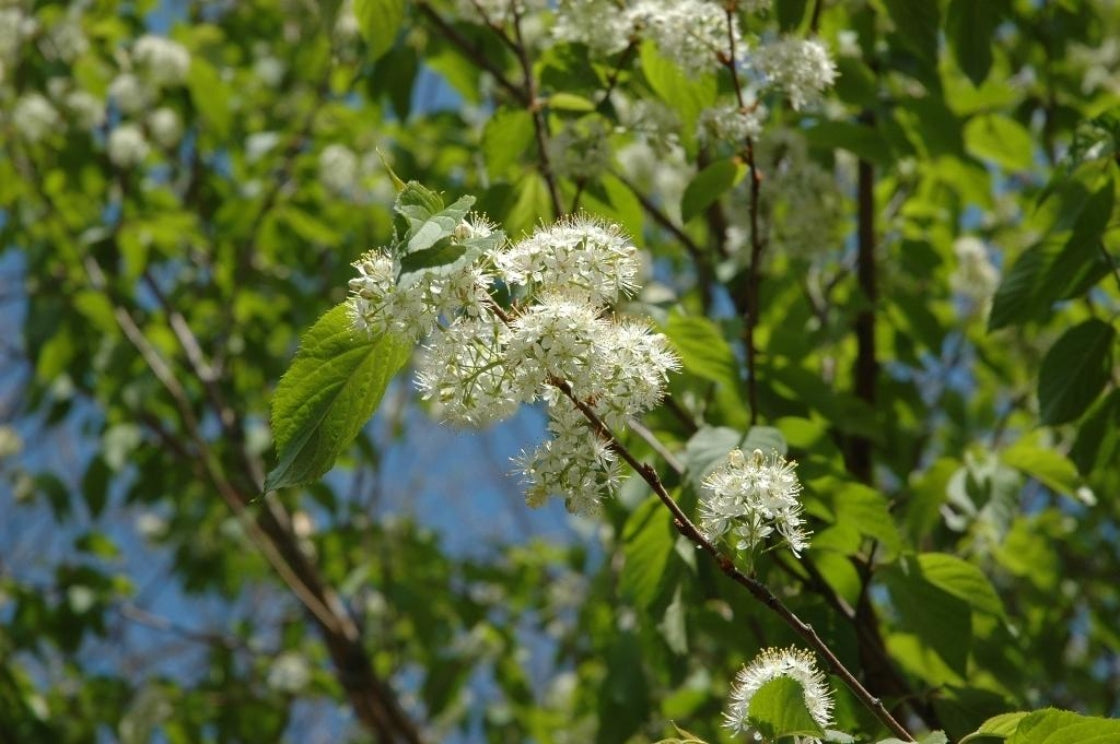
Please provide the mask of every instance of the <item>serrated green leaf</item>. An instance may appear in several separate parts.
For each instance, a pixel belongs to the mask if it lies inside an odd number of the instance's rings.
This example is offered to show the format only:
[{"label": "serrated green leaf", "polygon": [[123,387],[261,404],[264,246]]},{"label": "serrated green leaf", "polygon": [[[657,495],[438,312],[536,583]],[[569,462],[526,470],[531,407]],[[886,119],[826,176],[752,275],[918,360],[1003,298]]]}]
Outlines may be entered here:
[{"label": "serrated green leaf", "polygon": [[1007,738],[1007,744],[1114,744],[1120,740],[1120,720],[1083,716],[1072,712],[1054,709],[1046,709],[1031,713],[1020,721],[1014,733]]},{"label": "serrated green leaf", "polygon": [[886,498],[876,490],[859,483],[847,483],[835,496],[833,502],[837,523],[853,525],[861,534],[879,541],[885,550],[887,557],[897,554],[901,547],[901,538],[897,527],[889,511]]},{"label": "serrated green leaf", "polygon": [[392,47],[405,18],[406,5],[404,0],[354,0],[353,9],[358,22],[359,31],[367,43],[370,62],[376,61]]},{"label": "serrated green leaf", "polygon": [[375,411],[391,378],[406,363],[411,351],[410,345],[394,336],[370,338],[352,331],[347,304],[343,303],[324,314],[304,335],[292,365],[281,379],[272,398],[272,424],[279,462],[266,478],[265,491],[310,482],[327,472]]},{"label": "serrated green leaf", "polygon": [[681,201],[682,220],[686,223],[700,214],[729,190],[740,182],[747,170],[744,164],[736,159],[721,159],[710,164],[696,175],[690,182],[686,188]]},{"label": "serrated green leaf", "polygon": [[1050,426],[1078,419],[1096,399],[1110,379],[1112,368],[1112,354],[1116,333],[1112,325],[1096,318],[1092,318],[1067,330],[1053,345],[1044,357],[1039,374],[1038,391],[1041,421]]},{"label": "serrated green leaf", "polygon": [[787,676],[781,676],[764,683],[751,698],[748,714],[752,724],[756,727],[766,740],[774,741],[781,737],[796,736],[823,736],[823,731],[812,716],[804,701],[804,690],[801,683]]},{"label": "serrated green leaf", "polygon": [[972,623],[970,610],[967,602],[924,579],[914,563],[905,560],[882,571],[881,577],[889,590],[893,606],[897,612],[899,629],[914,635],[923,647],[931,651],[957,675],[964,676],[972,641]]}]

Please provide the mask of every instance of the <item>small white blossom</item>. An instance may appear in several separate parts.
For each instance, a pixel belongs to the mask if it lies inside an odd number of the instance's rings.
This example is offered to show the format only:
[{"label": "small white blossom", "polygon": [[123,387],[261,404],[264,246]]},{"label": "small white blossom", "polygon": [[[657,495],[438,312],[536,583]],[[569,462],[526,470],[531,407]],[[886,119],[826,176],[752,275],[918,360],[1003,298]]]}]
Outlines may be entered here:
[{"label": "small white blossom", "polygon": [[818,101],[822,93],[833,84],[837,75],[836,67],[824,44],[816,39],[802,39],[794,37],[784,37],[764,45],[755,51],[753,58],[754,64],[764,75],[769,85],[785,92],[794,110],[799,110]]},{"label": "small white blossom", "polygon": [[179,143],[183,133],[183,125],[178,115],[172,108],[162,107],[153,112],[148,119],[149,130],[153,139],[161,146],[167,148],[173,147]]},{"label": "small white blossom", "polygon": [[53,130],[59,126],[61,120],[57,111],[45,97],[38,93],[29,93],[24,95],[16,102],[12,114],[12,121],[16,129],[24,139],[32,143],[41,141],[51,134]]},{"label": "small white blossom", "polygon": [[534,390],[541,388],[551,379],[568,381],[578,396],[585,397],[602,386],[592,362],[596,336],[603,332],[608,322],[598,317],[599,309],[581,297],[561,294],[550,294],[541,297],[538,304],[529,306],[511,325],[513,331],[507,350],[508,363],[517,373],[521,397],[531,400]]},{"label": "small white blossom", "polygon": [[309,684],[311,677],[311,670],[307,660],[303,655],[293,652],[285,652],[276,657],[267,677],[267,683],[271,688],[284,693],[294,694],[300,692]]},{"label": "small white blossom", "polygon": [[131,73],[121,73],[111,83],[108,90],[110,96],[116,104],[120,111],[126,114],[135,114],[146,107],[151,97],[151,93],[140,79]]},{"label": "small white blossom", "polygon": [[565,219],[541,229],[494,257],[498,273],[508,283],[526,286],[529,290],[580,290],[592,304],[611,303],[634,292],[639,265],[636,249],[619,227],[584,215]]},{"label": "small white blossom", "polygon": [[188,50],[180,44],[164,37],[147,34],[140,37],[133,46],[133,57],[146,72],[153,83],[160,87],[172,86],[182,84],[186,79],[189,71],[191,58]]},{"label": "small white blossom", "polygon": [[566,398],[556,399],[549,409],[549,431],[552,437],[530,454],[523,453],[517,462],[521,469],[526,483],[526,501],[532,507],[542,506],[551,495],[562,497],[569,512],[586,516],[593,515],[599,511],[603,498],[616,495],[621,479],[620,467],[616,457],[606,442],[599,438],[582,415]]},{"label": "small white blossom", "polygon": [[110,160],[114,165],[120,168],[131,168],[143,162],[150,152],[150,146],[141,130],[137,125],[129,123],[118,126],[111,131],[108,140],[108,152]]},{"label": "small white blossom", "polygon": [[274,88],[280,85],[286,72],[286,67],[282,61],[274,56],[269,55],[258,58],[254,63],[253,71],[257,78],[261,80],[267,86]]},{"label": "small white blossom", "polygon": [[89,44],[78,19],[71,14],[71,17],[53,23],[49,29],[47,37],[47,43],[43,45],[48,56],[68,63],[73,61],[88,50]]},{"label": "small white blossom", "polygon": [[619,52],[628,46],[634,33],[634,23],[630,13],[623,11],[614,0],[560,0],[556,13],[556,20],[551,33],[558,41],[584,44],[597,54],[607,55]]},{"label": "small white blossom", "polygon": [[653,408],[661,401],[669,373],[680,369],[680,360],[669,348],[667,338],[662,334],[652,332],[643,321],[623,320],[601,325],[594,339],[595,348],[592,353],[590,382],[595,386],[585,397],[595,401],[594,410],[612,429],[624,426],[628,417],[635,416]]},{"label": "small white blossom", "polygon": [[[817,667],[812,652],[791,647],[786,649],[767,648],[738,672],[731,690],[728,709],[725,713],[724,725],[734,733],[753,732],[754,728],[750,721],[750,705],[755,694],[767,683],[782,677],[787,677],[799,683],[802,688],[805,706],[818,726],[825,730],[832,722],[833,700],[825,676]],[[820,741],[811,737],[801,737],[799,741],[803,744]]]},{"label": "small white blossom", "polygon": [[353,192],[357,181],[358,173],[358,159],[355,153],[346,146],[338,144],[330,144],[321,151],[319,159],[319,178],[327,188],[336,193],[345,195]]},{"label": "small white blossom", "polygon": [[787,461],[775,452],[765,455],[757,449],[748,457],[739,449],[731,451],[722,464],[703,480],[700,507],[700,528],[707,540],[714,542],[729,538],[738,551],[752,552],[776,531],[783,537],[795,554],[808,547],[808,534],[803,530],[802,507],[799,497],[802,488],[795,473],[796,463]]},{"label": "small white blossom", "polygon": [[72,116],[76,127],[80,129],[87,130],[98,127],[104,124],[106,119],[106,111],[105,102],[96,96],[84,90],[75,90],[67,94],[64,100],[65,107]]},{"label": "small white blossom", "polygon": [[364,254],[354,265],[360,275],[350,280],[350,311],[355,329],[375,335],[389,332],[416,339],[430,334],[441,317],[449,319],[460,313],[478,316],[489,299],[488,290],[490,279],[480,267],[468,265],[459,270],[439,274],[421,271],[409,275],[403,284],[397,281],[400,270],[400,263],[379,249]]},{"label": "small white blossom", "polygon": [[1000,280],[1000,272],[991,262],[987,249],[982,241],[972,236],[962,236],[954,242],[953,247],[957,260],[957,266],[950,279],[951,286],[954,291],[970,299],[978,305],[986,305],[994,295]]},{"label": "small white blossom", "polygon": [[725,104],[706,109],[701,113],[697,123],[697,133],[702,141],[710,143],[721,142],[743,147],[748,139],[760,136],[767,113],[766,107],[759,103],[746,107],[741,107],[736,104]]},{"label": "small white blossom", "polygon": [[733,13],[729,15],[722,4],[708,0],[639,0],[630,11],[631,18],[644,36],[653,40],[663,55],[677,63],[686,73],[693,76],[718,70],[732,55],[731,41],[733,38],[735,59],[742,59],[746,51],[746,45],[742,37],[737,16]]},{"label": "small white blossom", "polygon": [[511,334],[510,329],[496,317],[487,314],[474,317],[458,317],[446,328],[436,332],[418,363],[417,383],[423,398],[433,400],[439,405],[438,414],[441,419],[453,425],[483,427],[512,416],[522,401],[514,394],[513,376],[503,352]]}]

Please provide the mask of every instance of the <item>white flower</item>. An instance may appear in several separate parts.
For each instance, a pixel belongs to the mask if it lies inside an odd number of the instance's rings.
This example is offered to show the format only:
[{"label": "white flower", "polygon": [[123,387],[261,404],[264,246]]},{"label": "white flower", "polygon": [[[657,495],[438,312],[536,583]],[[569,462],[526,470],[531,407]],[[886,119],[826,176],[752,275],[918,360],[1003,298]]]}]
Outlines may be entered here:
[{"label": "white flower", "polygon": [[286,72],[286,66],[281,60],[274,56],[270,55],[265,55],[256,59],[253,66],[253,72],[255,76],[263,82],[266,86],[274,88],[280,85]]},{"label": "white flower", "polygon": [[586,397],[603,385],[592,363],[596,337],[610,324],[598,317],[599,309],[582,298],[561,294],[550,294],[541,297],[538,304],[529,306],[511,325],[513,333],[506,348],[509,366],[516,372],[519,395],[528,401],[533,398],[533,390],[541,389],[550,379],[567,380],[580,398]]},{"label": "white flower", "polygon": [[766,107],[759,103],[744,108],[734,104],[725,104],[706,109],[701,113],[697,123],[697,133],[701,140],[710,143],[721,142],[743,147],[748,139],[760,136],[767,113]]},{"label": "white flower", "polygon": [[[782,677],[791,678],[802,686],[804,704],[817,725],[824,729],[832,723],[831,716],[833,701],[824,674],[817,668],[814,657],[809,651],[792,647],[785,649],[767,648],[739,671],[733,684],[725,717],[724,725],[734,733],[749,732],[754,730],[750,720],[750,705],[755,694],[767,683]],[[815,738],[802,738],[802,742],[817,742]]]},{"label": "white flower", "polygon": [[356,184],[358,173],[358,159],[354,152],[345,146],[338,144],[330,144],[321,151],[319,159],[319,178],[327,188],[336,193],[345,195],[352,192]]},{"label": "white flower", "polygon": [[67,94],[64,100],[65,107],[73,115],[74,123],[77,128],[86,130],[99,127],[105,123],[106,117],[106,110],[104,101],[85,90],[76,90]]},{"label": "white flower", "polygon": [[65,62],[71,62],[88,50],[89,45],[79,21],[72,13],[71,17],[53,23],[49,29],[47,49],[50,57],[59,59]]},{"label": "white flower", "polygon": [[259,132],[248,135],[245,140],[245,152],[247,161],[251,163],[255,162],[274,148],[280,142],[280,136],[277,132],[269,131]]},{"label": "white flower", "polygon": [[172,108],[162,107],[153,112],[148,119],[148,125],[152,138],[161,146],[167,148],[174,147],[181,139],[183,132],[182,124],[178,115]]},{"label": "white flower", "polygon": [[794,37],[784,37],[764,45],[755,51],[753,59],[755,65],[767,79],[768,84],[783,91],[787,94],[794,109],[799,110],[819,100],[821,93],[834,83],[837,73],[836,66],[823,43],[816,39],[802,39]]},{"label": "white flower", "polygon": [[267,684],[272,688],[280,692],[292,694],[300,692],[307,686],[311,678],[311,671],[307,660],[303,655],[293,652],[285,652],[276,657],[267,677]]},{"label": "white flower", "polygon": [[0,9],[0,63],[6,60],[12,60],[17,56],[24,37],[22,30],[24,18],[24,11],[19,8],[4,7]]},{"label": "white flower", "polygon": [[663,55],[675,62],[691,76],[715,71],[731,58],[732,51],[730,41],[734,39],[734,53],[737,60],[742,59],[746,51],[736,15],[728,13],[722,4],[708,0],[639,0],[630,11],[630,16],[643,35],[653,40]]},{"label": "white flower", "polygon": [[20,97],[14,107],[12,114],[12,121],[17,131],[29,142],[38,142],[47,137],[60,123],[60,117],[57,111],[45,97],[38,93],[29,93]]},{"label": "white flower", "polygon": [[614,0],[560,0],[556,13],[556,20],[551,33],[558,41],[585,44],[595,53],[605,55],[620,52],[628,46],[634,33],[634,23],[630,13],[624,12]]},{"label": "white flower", "polygon": [[150,152],[150,146],[144,137],[143,133],[137,125],[129,123],[118,126],[111,131],[108,140],[108,152],[110,160],[114,165],[120,168],[131,168],[143,162]]},{"label": "white flower", "polygon": [[795,474],[796,463],[787,461],[774,451],[767,455],[757,449],[748,457],[736,449],[731,451],[724,462],[703,480],[700,507],[700,529],[711,543],[730,537],[736,550],[751,553],[776,531],[784,538],[795,555],[808,547],[808,534],[804,531],[799,496],[802,487]]},{"label": "white flower", "polygon": [[379,249],[366,253],[354,265],[360,275],[350,280],[350,308],[352,324],[357,330],[375,335],[391,332],[413,340],[430,334],[442,316],[449,320],[459,314],[478,316],[489,299],[488,289],[491,278],[479,267],[467,264],[458,270],[439,273],[420,271],[401,277],[401,284],[397,281],[400,274],[400,263]]},{"label": "white flower", "polygon": [[662,334],[652,332],[645,322],[630,320],[600,324],[596,335],[593,340],[595,345],[590,358],[589,384],[595,386],[584,397],[594,401],[594,409],[610,428],[618,428],[624,426],[628,417],[635,416],[653,408],[661,401],[669,373],[680,368],[679,358],[669,349],[667,338]]},{"label": "white flower", "polygon": [[636,249],[618,226],[584,216],[566,218],[546,228],[538,229],[535,233],[493,257],[499,274],[507,283],[521,285],[530,290],[558,290],[570,293],[577,290],[586,296],[590,304],[612,303],[622,296],[632,294],[636,287],[636,278],[639,266]]},{"label": "white flower", "polygon": [[152,82],[161,87],[178,85],[184,82],[189,71],[191,58],[188,50],[180,44],[164,37],[149,34],[141,36],[136,42],[133,48],[133,57],[147,72]]},{"label": "white flower", "polygon": [[599,511],[603,497],[616,495],[622,477],[617,458],[608,445],[595,434],[581,414],[566,398],[558,398],[549,408],[550,421],[549,428],[552,437],[530,454],[523,453],[517,461],[526,483],[526,501],[532,507],[542,506],[550,496],[562,496],[569,512],[581,515],[593,515]]},{"label": "white flower", "polygon": [[953,247],[957,260],[957,266],[950,279],[952,289],[979,305],[983,305],[990,301],[999,285],[1000,273],[990,260],[987,249],[982,241],[972,236],[962,236],[954,242]]},{"label": "white flower", "polygon": [[454,425],[483,427],[511,416],[522,401],[514,394],[513,373],[506,362],[503,351],[512,332],[503,322],[489,314],[473,317],[459,316],[446,328],[436,332],[431,343],[426,346],[418,364],[417,383],[423,398],[435,400],[439,405],[438,414],[440,419]]},{"label": "white flower", "polygon": [[151,96],[149,91],[139,78],[130,73],[122,73],[112,80],[108,90],[109,95],[115,102],[118,108],[125,114],[134,114],[146,107]]}]

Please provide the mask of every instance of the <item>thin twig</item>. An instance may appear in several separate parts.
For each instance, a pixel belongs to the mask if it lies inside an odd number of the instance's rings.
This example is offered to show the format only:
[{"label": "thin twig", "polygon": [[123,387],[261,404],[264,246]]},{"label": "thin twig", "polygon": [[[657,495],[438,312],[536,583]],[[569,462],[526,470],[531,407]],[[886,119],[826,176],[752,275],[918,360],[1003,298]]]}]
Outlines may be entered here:
[{"label": "thin twig", "polygon": [[673,515],[675,528],[687,539],[712,556],[723,573],[748,591],[754,598],[776,614],[824,660],[827,666],[876,717],[885,726],[896,736],[904,741],[915,741],[907,729],[893,717],[880,700],[871,694],[839,659],[809,624],[804,621],[777,597],[766,585],[742,572],[704,536],[665,489],[656,470],[651,466],[641,462],[620,441],[592,408],[574,394],[570,384],[562,380],[551,380],[552,384],[568,398],[592,425],[595,432],[611,445],[613,450],[639,474]]}]

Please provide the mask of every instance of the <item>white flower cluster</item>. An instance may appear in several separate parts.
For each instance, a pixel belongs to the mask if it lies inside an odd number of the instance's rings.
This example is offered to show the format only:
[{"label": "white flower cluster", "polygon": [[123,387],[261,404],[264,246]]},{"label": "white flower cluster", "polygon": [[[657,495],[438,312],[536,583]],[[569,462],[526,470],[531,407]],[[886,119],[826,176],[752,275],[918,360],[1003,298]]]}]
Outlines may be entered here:
[{"label": "white flower cluster", "polygon": [[[527,502],[536,507],[552,495],[561,495],[572,512],[593,513],[603,495],[617,491],[621,472],[614,453],[560,388],[565,387],[612,428],[623,426],[629,417],[643,413],[659,403],[668,373],[680,365],[663,335],[654,333],[644,323],[612,318],[608,307],[637,289],[638,253],[618,227],[585,217],[565,219],[510,246],[488,222],[476,217],[462,221],[451,237],[463,245],[482,240],[488,246],[475,260],[402,274],[400,260],[383,251],[371,251],[354,264],[360,275],[350,281],[352,320],[358,330],[375,333],[388,331],[414,338],[429,336],[418,366],[417,384],[424,398],[434,401],[443,420],[455,425],[484,426],[511,416],[522,403],[545,402],[549,407],[551,439],[518,460],[527,484]],[[501,284],[514,300],[509,310],[501,310],[491,298],[490,288]]]},{"label": "white flower cluster", "polygon": [[[767,683],[782,677],[791,678],[802,686],[804,704],[818,726],[825,729],[832,724],[831,714],[834,703],[824,675],[817,667],[813,656],[809,651],[791,647],[786,649],[767,648],[737,673],[729,698],[729,705],[725,715],[724,725],[734,733],[753,732],[754,728],[750,721],[750,705],[755,694]],[[812,737],[798,737],[798,744],[816,744],[820,740]]]},{"label": "white flower cluster", "polygon": [[753,63],[765,77],[767,84],[785,92],[794,110],[800,110],[818,101],[822,93],[834,83],[837,75],[836,66],[824,44],[817,39],[802,39],[794,37],[785,37],[763,45],[755,51],[752,57]]},{"label": "white flower cluster", "polygon": [[179,85],[185,82],[190,66],[191,59],[189,51],[180,44],[164,37],[147,34],[139,38],[134,45],[132,51],[133,58],[147,74],[150,81],[158,87],[165,87]]},{"label": "white flower cluster", "polygon": [[721,465],[703,480],[700,507],[700,527],[706,539],[713,542],[729,539],[736,550],[751,553],[776,531],[788,544],[795,555],[808,547],[808,534],[804,531],[799,496],[802,487],[795,473],[796,463],[787,461],[776,452],[766,455],[759,449],[747,456],[739,449],[731,451]]},{"label": "white flower cluster", "polygon": [[150,146],[139,126],[135,124],[127,123],[118,126],[113,129],[108,138],[108,153],[110,160],[115,166],[125,169],[137,166],[145,160],[150,152]]},{"label": "white flower cluster", "polygon": [[38,142],[50,135],[55,128],[59,125],[60,117],[57,111],[46,97],[38,93],[27,93],[19,98],[15,105],[11,115],[13,124],[21,136],[29,142]]},{"label": "white flower cluster", "polygon": [[345,195],[351,192],[357,186],[359,165],[357,155],[349,148],[344,145],[333,143],[322,149],[319,157],[318,166],[320,181],[329,189],[335,193]]},{"label": "white flower cluster", "polygon": [[708,0],[639,0],[624,7],[611,0],[561,0],[551,35],[559,41],[583,43],[599,54],[617,53],[639,38],[652,39],[663,55],[673,60],[691,76],[714,71],[731,55],[730,41],[733,37],[737,53],[743,49],[743,41],[737,18],[734,14],[729,15],[722,4]]},{"label": "white flower cluster", "polygon": [[983,307],[990,302],[1000,282],[1000,272],[992,263],[986,247],[980,239],[970,236],[962,236],[954,242],[953,247],[957,260],[957,266],[950,279],[951,286],[954,291],[968,298],[977,305]]},{"label": "white flower cluster", "polygon": [[766,107],[759,102],[751,106],[741,107],[736,104],[725,104],[705,109],[699,117],[697,127],[698,135],[702,141],[713,143],[717,142],[744,143],[747,138],[756,138],[761,134],[767,111]]}]

